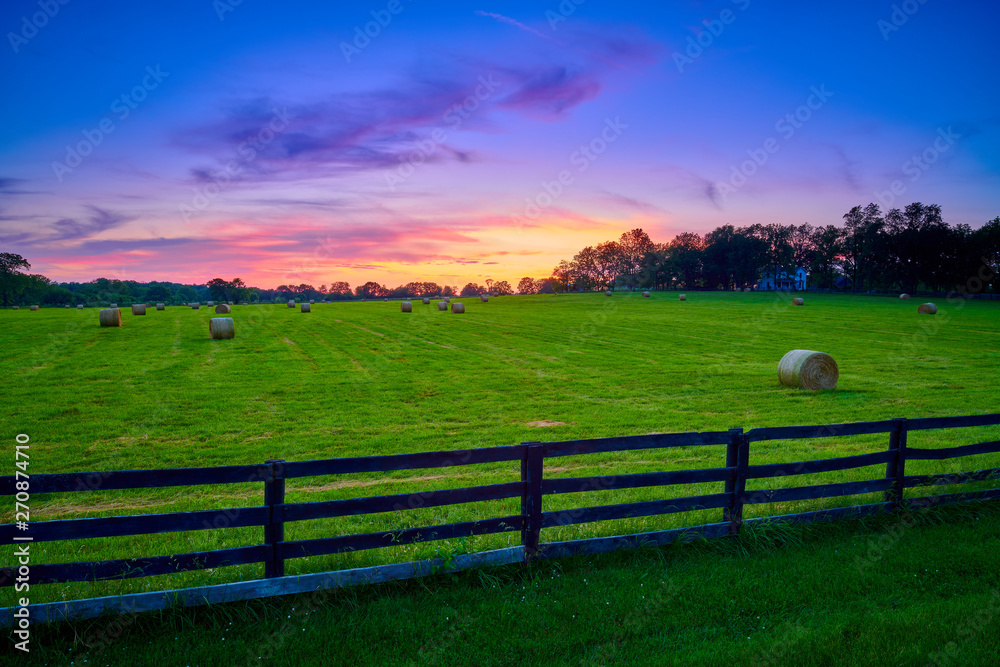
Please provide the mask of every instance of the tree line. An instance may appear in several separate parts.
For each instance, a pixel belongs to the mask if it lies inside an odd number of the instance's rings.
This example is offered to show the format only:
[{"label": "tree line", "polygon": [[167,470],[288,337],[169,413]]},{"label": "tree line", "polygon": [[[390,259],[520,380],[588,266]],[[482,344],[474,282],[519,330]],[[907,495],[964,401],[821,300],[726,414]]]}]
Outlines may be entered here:
[{"label": "tree line", "polygon": [[296,285],[280,285],[275,292],[282,298],[296,298],[338,300],[377,298],[401,298],[441,296],[474,296],[488,293],[502,295],[507,295],[515,293],[507,281],[497,281],[487,278],[484,285],[470,282],[460,289],[456,286],[441,285],[435,282],[425,282],[415,281],[393,288],[388,287],[374,281],[370,281],[358,286],[353,291],[347,282],[334,282],[328,287],[322,284],[318,289],[306,284]]},{"label": "tree line", "polygon": [[[528,294],[615,289],[734,289],[754,286],[764,274],[792,274],[798,266],[807,270],[809,287],[848,290],[950,291],[975,276],[983,282],[982,291],[1000,293],[1000,216],[976,230],[965,224],[950,225],[943,220],[940,206],[917,203],[883,213],[875,203],[854,207],[843,216],[843,226],[756,224],[740,227],[725,224],[703,235],[685,231],[666,243],[656,243],[640,228],[623,233],[618,239],[583,248],[568,261],[562,260],[547,278],[524,277],[517,283],[516,294]],[[516,293],[507,281],[486,279],[483,285],[471,282],[462,287],[415,281],[393,288],[371,281],[353,288],[343,280],[315,287],[309,284],[281,285],[271,290],[248,285],[241,279],[214,278],[203,285],[98,278],[89,282],[54,282],[39,274],[29,274],[30,263],[20,255],[0,252],[0,302],[4,306],[33,303],[52,305],[149,302],[182,303],[210,300],[244,302],[299,300],[338,300],[448,296],[506,295]]]},{"label": "tree line", "polygon": [[757,224],[741,227],[723,225],[706,234],[680,233],[668,243],[655,243],[641,228],[626,232],[618,239],[583,248],[570,261],[562,260],[547,279],[523,278],[517,292],[524,294],[545,291],[625,289],[734,289],[754,286],[766,274],[791,276],[799,266],[807,271],[809,287],[857,291],[880,290],[919,291],[947,291],[975,276],[990,276],[983,289],[996,293],[1000,285],[996,275],[1000,264],[1000,216],[974,231],[968,224],[950,225],[943,220],[940,206],[914,203],[902,209],[892,209],[883,214],[878,205],[856,206],[843,216],[844,226]]},{"label": "tree line", "polygon": [[484,284],[468,283],[462,288],[430,282],[412,282],[393,288],[371,281],[353,288],[346,282],[338,281],[316,287],[310,284],[282,285],[273,290],[247,285],[240,277],[230,280],[215,278],[202,285],[155,281],[147,283],[130,280],[99,278],[86,283],[72,282],[55,282],[42,275],[29,273],[31,264],[22,256],[11,253],[0,253],[0,306],[35,304],[52,305],[157,303],[178,304],[211,300],[254,303],[293,300],[353,300],[377,298],[413,298],[427,296],[473,296],[484,294],[508,295],[515,293],[508,282],[486,279]]}]

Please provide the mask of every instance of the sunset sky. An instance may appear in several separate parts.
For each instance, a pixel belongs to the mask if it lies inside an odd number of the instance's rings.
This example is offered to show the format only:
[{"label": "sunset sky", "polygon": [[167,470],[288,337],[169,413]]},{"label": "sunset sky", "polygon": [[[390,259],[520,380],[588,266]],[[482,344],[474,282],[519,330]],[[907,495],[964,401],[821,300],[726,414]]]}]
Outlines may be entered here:
[{"label": "sunset sky", "polygon": [[739,1],[658,3],[596,0],[476,3],[405,0],[342,3],[250,0],[179,0],[169,3],[7,0],[0,11],[4,43],[0,49],[0,251],[20,253],[50,279],[87,281],[99,277],[196,283],[223,276],[270,289],[282,283],[379,282],[392,286],[419,279],[451,284],[547,275],[561,258],[640,226],[657,242],[684,231],[707,232],[721,224],[784,223],[838,224],[850,207],[874,201],[899,206],[915,201],[941,204],[946,222],[977,227],[1000,214],[1000,41],[995,37],[1000,8],[994,3],[929,1],[808,3]]}]

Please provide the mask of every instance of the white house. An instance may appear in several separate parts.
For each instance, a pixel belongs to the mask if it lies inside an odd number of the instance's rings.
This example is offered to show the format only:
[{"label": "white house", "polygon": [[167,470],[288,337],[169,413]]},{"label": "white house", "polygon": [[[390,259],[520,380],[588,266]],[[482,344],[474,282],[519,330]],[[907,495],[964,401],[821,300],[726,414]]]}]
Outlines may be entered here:
[{"label": "white house", "polygon": [[763,272],[756,286],[756,290],[761,291],[789,291],[806,290],[806,285],[807,275],[804,268],[798,267],[793,274],[789,275],[787,271],[779,271],[776,277],[772,272]]}]

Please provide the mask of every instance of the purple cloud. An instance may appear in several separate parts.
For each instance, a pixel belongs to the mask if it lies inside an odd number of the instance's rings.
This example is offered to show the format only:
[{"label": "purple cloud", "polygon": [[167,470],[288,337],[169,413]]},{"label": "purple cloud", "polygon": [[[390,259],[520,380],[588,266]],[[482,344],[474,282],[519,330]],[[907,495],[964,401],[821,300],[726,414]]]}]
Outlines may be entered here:
[{"label": "purple cloud", "polygon": [[546,44],[552,52],[521,57],[521,62],[500,62],[478,59],[453,59],[449,65],[427,63],[393,86],[360,92],[336,91],[309,103],[292,100],[283,102],[257,97],[231,104],[220,120],[184,130],[176,135],[173,142],[189,151],[210,155],[216,167],[197,166],[189,171],[195,185],[219,180],[221,166],[235,165],[239,173],[228,175],[227,180],[252,182],[331,177],[369,170],[395,169],[418,153],[420,165],[483,160],[484,155],[455,145],[463,131],[496,130],[494,110],[512,112],[534,120],[557,121],[601,93],[612,69],[654,63],[656,50],[637,30],[618,29],[607,34],[566,34],[572,43],[569,49]]},{"label": "purple cloud", "polygon": [[502,108],[518,110],[531,115],[539,115],[549,120],[556,120],[570,110],[591,99],[597,97],[601,90],[601,84],[587,72],[571,71],[565,67],[554,67],[529,75],[514,92],[507,96],[497,105]]},{"label": "purple cloud", "polygon": [[50,223],[36,226],[32,231],[22,231],[0,237],[0,242],[36,245],[42,245],[55,242],[85,239],[107,230],[117,228],[134,219],[133,217],[108,211],[93,205],[85,205],[91,212],[90,216],[83,218],[63,218]]}]

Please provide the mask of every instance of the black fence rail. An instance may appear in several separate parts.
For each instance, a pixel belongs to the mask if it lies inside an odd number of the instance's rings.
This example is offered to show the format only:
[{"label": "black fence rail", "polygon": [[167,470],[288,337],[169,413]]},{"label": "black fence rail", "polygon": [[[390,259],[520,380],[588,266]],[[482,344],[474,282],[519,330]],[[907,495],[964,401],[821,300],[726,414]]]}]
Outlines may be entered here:
[{"label": "black fence rail", "polygon": [[[263,527],[263,544],[191,553],[129,559],[30,565],[30,584],[135,578],[228,566],[264,563],[264,579],[230,584],[29,606],[36,622],[97,615],[109,610],[121,612],[152,610],[178,603],[189,605],[264,597],[354,584],[408,578],[437,572],[658,544],[738,534],[742,525],[763,521],[813,522],[903,509],[906,488],[985,481],[1000,478],[1000,467],[949,475],[905,475],[907,460],[940,460],[1000,452],[1000,440],[940,449],[920,449],[907,446],[907,434],[912,431],[1000,425],[1000,414],[870,422],[815,426],[776,427],[594,439],[424,453],[293,462],[270,460],[261,465],[30,475],[30,494],[229,484],[263,483],[263,504],[255,507],[31,522],[26,531],[15,523],[0,525],[0,538],[8,545],[30,537],[31,543],[244,527]],[[319,502],[285,503],[285,480],[320,476],[451,467],[503,462],[520,463],[520,482]],[[297,521],[372,514],[520,497],[520,513],[508,516],[398,530],[285,541],[284,524]],[[438,559],[285,577],[285,561],[297,558],[391,547],[421,542],[520,531],[520,546],[460,556],[446,565]],[[690,470],[564,478],[544,478],[543,463],[548,458],[664,448],[726,446],[725,467]],[[749,464],[753,442],[856,436],[888,433],[888,448],[882,452],[790,463]],[[569,525],[713,509],[721,510],[719,522],[645,533],[545,543],[540,542],[542,529]],[[706,483],[723,482],[723,493],[549,511],[543,511],[544,495]],[[744,506],[850,496],[882,492],[883,502],[744,520]],[[747,481],[848,470],[885,463],[885,475],[871,480],[747,491]],[[1000,488],[967,493],[932,496],[935,503],[1000,498]],[[0,588],[14,586],[19,567],[0,567]],[[0,495],[17,497],[16,476],[0,477]],[[16,607],[0,608],[0,622],[11,626]]]}]

